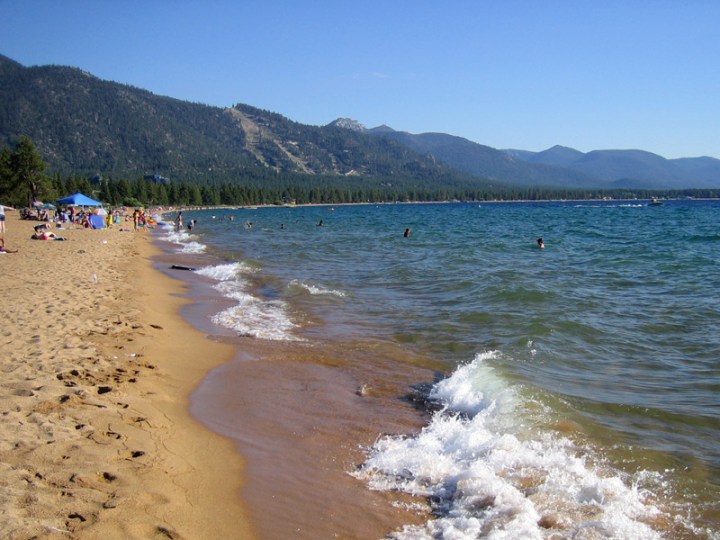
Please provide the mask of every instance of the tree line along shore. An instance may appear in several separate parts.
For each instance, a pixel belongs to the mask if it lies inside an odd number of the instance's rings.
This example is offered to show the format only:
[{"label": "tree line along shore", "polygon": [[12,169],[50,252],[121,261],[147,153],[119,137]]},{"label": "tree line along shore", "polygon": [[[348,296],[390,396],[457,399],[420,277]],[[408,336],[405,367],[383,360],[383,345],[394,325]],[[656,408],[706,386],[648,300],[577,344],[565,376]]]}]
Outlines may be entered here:
[{"label": "tree line along shore", "polygon": [[0,153],[0,191],[3,195],[2,203],[12,206],[29,206],[36,201],[53,201],[70,193],[82,192],[111,206],[237,207],[243,206],[412,202],[486,202],[568,200],[599,200],[604,199],[627,200],[658,198],[672,199],[681,198],[720,199],[720,189],[693,189],[673,190],[558,188],[554,187],[497,185],[478,181],[473,185],[452,180],[442,184],[442,178],[433,188],[407,177],[320,176],[279,173],[269,170],[238,171],[236,180],[204,183],[170,180],[158,175],[145,175],[130,179],[97,175],[90,177],[46,173],[47,165],[29,138],[21,137],[13,149],[6,145]]}]

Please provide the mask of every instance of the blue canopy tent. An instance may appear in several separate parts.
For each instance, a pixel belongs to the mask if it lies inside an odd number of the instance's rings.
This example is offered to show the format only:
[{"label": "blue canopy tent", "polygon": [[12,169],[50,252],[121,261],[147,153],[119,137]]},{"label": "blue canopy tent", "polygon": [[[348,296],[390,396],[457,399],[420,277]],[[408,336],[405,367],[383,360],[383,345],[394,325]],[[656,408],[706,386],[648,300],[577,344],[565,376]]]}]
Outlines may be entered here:
[{"label": "blue canopy tent", "polygon": [[56,200],[56,204],[61,205],[88,206],[102,206],[102,203],[88,197],[83,194],[78,192],[64,198]]}]

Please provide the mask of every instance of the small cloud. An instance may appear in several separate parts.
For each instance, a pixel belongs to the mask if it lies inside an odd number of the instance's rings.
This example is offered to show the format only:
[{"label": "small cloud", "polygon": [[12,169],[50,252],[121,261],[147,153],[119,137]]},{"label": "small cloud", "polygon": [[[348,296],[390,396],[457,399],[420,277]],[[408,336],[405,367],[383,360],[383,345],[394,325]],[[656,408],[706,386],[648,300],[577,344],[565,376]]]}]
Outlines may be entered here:
[{"label": "small cloud", "polygon": [[390,78],[389,75],[386,74],[381,72],[373,72],[372,75],[375,78],[381,79],[385,79]]}]

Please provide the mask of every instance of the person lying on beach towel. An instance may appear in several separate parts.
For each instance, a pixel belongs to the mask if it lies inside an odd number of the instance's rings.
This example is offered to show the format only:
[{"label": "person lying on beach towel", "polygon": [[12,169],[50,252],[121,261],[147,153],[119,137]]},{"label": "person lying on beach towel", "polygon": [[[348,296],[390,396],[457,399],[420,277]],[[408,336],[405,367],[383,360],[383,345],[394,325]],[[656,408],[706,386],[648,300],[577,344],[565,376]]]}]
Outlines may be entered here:
[{"label": "person lying on beach towel", "polygon": [[31,239],[40,240],[55,240],[64,241],[65,239],[64,237],[60,237],[51,232],[44,231],[46,232],[34,233],[31,237]]},{"label": "person lying on beach towel", "polygon": [[52,232],[47,229],[47,226],[43,224],[44,225],[38,225],[34,227],[35,233],[31,237],[31,239],[42,240],[65,240],[65,237],[59,237]]}]

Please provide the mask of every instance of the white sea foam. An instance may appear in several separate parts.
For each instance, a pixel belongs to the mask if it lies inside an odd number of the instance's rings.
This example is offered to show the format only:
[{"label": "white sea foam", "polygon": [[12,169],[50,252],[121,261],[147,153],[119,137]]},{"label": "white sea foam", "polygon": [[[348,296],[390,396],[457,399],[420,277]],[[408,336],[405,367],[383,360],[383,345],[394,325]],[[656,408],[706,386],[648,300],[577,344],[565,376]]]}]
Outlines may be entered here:
[{"label": "white sea foam", "polygon": [[161,227],[165,234],[160,237],[161,239],[179,246],[177,252],[186,254],[201,253],[205,251],[207,246],[197,241],[197,236],[191,234],[187,231],[183,230],[177,231],[172,223],[162,222]]},{"label": "white sea foam", "polygon": [[284,303],[277,301],[262,301],[250,295],[236,295],[236,299],[240,302],[237,305],[220,312],[212,317],[212,321],[217,324],[236,331],[239,335],[271,340],[286,341],[295,341],[300,340],[291,333],[296,325],[289,320]]},{"label": "white sea foam", "polygon": [[298,280],[292,280],[288,286],[297,287],[303,289],[312,295],[328,295],[340,297],[344,297],[348,295],[342,291],[325,288],[321,286],[308,284]]},{"label": "white sea foam", "polygon": [[184,253],[188,254],[193,253],[201,253],[205,251],[207,246],[201,243],[193,241],[189,241],[189,242],[182,244],[182,248],[180,249],[180,253]]},{"label": "white sea foam", "polygon": [[647,207],[647,204],[626,203],[604,204],[595,204],[586,203],[582,204],[575,204],[574,207],[577,208],[640,208]]},{"label": "white sea foam", "polygon": [[440,538],[457,540],[481,538],[626,538],[653,539],[661,536],[646,524],[661,512],[646,500],[647,491],[642,488],[643,477],[631,478],[616,470],[591,464],[588,453],[570,440],[532,427],[532,418],[524,413],[532,404],[499,376],[487,362],[495,353],[477,355],[474,361],[457,369],[450,377],[436,384],[429,396],[442,407],[418,435],[411,437],[385,437],[378,440],[360,470],[352,474],[367,481],[372,489],[397,490],[429,498],[437,517],[420,526],[408,526],[392,535],[398,539]]},{"label": "white sea foam", "polygon": [[208,266],[197,269],[196,273],[215,280],[218,281],[225,281],[233,279],[237,279],[243,275],[252,272],[252,270],[248,265],[241,262],[233,262],[235,263],[230,263],[212,266]]},{"label": "white sea foam", "polygon": [[296,326],[291,320],[288,313],[286,304],[280,300],[264,300],[256,297],[247,292],[248,282],[243,276],[253,272],[249,266],[240,262],[204,267],[199,269],[195,272],[219,282],[213,287],[224,296],[237,302],[237,304],[214,315],[211,319],[213,323],[235,331],[239,335],[271,340],[293,341],[300,340],[291,333]]},{"label": "white sea foam", "polygon": [[[240,335],[272,340],[293,341],[300,340],[291,333],[296,326],[290,319],[286,304],[279,300],[264,300],[247,293],[248,283],[243,276],[254,271],[247,265],[240,262],[198,268],[195,272],[218,282],[214,287],[225,297],[235,300],[237,304],[214,315],[211,319],[213,323],[235,331]],[[166,223],[162,226],[166,234],[161,239],[181,246],[178,252],[186,254],[204,252],[207,246],[196,241],[197,237],[184,230],[176,231],[172,223]]]}]

